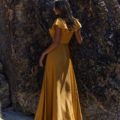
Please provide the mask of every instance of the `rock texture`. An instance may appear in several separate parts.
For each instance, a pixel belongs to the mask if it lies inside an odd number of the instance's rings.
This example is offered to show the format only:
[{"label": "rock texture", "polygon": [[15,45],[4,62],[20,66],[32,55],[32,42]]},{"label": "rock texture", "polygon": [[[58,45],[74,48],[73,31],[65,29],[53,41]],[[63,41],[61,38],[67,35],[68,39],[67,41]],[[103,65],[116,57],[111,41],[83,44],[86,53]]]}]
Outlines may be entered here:
[{"label": "rock texture", "polygon": [[[1,113],[1,109],[6,107],[11,103],[10,94],[9,85],[7,80],[5,76],[4,77],[4,73],[3,70],[4,72],[3,65],[0,61],[0,113]],[[3,73],[3,74],[2,75],[2,73]],[[1,117],[1,114],[0,115]]]},{"label": "rock texture", "polygon": [[[75,36],[73,36],[70,42],[70,47],[72,58],[73,63],[76,76],[80,98],[81,106],[84,120],[118,120],[120,112],[120,73],[120,19],[120,1],[118,0],[68,0],[71,6],[73,13],[74,17],[78,18],[82,25],[81,33],[83,37],[83,42],[80,46],[77,42]],[[40,91],[42,83],[44,68],[40,68],[39,63],[39,58],[42,52],[49,46],[52,41],[48,30],[51,26],[56,17],[55,16],[52,10],[53,6],[52,1],[44,0],[45,1],[35,0],[0,0],[0,37],[0,59],[3,63],[4,68],[9,81],[12,101],[16,111],[22,111],[26,114],[35,114],[36,109],[40,94]],[[44,67],[45,65],[45,59],[44,60]]]},{"label": "rock texture", "polygon": [[11,102],[10,97],[9,86],[4,75],[0,74],[0,96],[1,108],[4,108],[8,106]]}]

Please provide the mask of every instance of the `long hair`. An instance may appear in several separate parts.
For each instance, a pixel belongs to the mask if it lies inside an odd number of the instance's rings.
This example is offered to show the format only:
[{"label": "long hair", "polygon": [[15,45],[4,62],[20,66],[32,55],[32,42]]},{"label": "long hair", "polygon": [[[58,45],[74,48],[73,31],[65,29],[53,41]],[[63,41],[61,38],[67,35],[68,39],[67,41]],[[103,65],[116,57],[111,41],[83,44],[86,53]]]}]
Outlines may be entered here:
[{"label": "long hair", "polygon": [[70,32],[75,25],[76,27],[75,21],[74,23],[75,18],[73,17],[72,12],[70,8],[70,5],[67,0],[56,0],[54,1],[55,9],[60,11],[61,12],[61,16],[60,14],[56,16],[62,18],[66,23],[69,30]]}]

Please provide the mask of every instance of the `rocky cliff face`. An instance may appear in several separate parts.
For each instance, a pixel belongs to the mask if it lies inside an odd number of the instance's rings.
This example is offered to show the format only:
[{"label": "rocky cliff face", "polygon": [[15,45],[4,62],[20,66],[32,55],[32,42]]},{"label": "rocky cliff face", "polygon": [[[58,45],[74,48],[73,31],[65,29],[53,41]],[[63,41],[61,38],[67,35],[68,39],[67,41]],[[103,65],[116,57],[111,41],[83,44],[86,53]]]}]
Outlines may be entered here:
[{"label": "rocky cliff face", "polygon": [[[120,0],[74,0],[75,1],[69,0],[74,17],[78,18],[82,25],[81,33],[84,41],[80,46],[76,40],[74,34],[70,42],[70,48],[75,72],[79,91],[80,99],[84,120],[112,120],[116,120],[119,116],[120,104],[120,38]],[[42,52],[49,46],[52,41],[48,30],[51,26],[55,18],[54,14],[52,10],[52,1],[44,0],[45,1],[35,0],[0,0],[0,59],[3,64],[5,73],[9,83],[10,87],[11,94],[11,98],[13,105],[17,111],[22,111],[26,114],[35,114],[40,93],[44,71],[44,67],[42,69],[39,65],[39,58]],[[45,67],[45,58],[44,60],[44,65]]]}]

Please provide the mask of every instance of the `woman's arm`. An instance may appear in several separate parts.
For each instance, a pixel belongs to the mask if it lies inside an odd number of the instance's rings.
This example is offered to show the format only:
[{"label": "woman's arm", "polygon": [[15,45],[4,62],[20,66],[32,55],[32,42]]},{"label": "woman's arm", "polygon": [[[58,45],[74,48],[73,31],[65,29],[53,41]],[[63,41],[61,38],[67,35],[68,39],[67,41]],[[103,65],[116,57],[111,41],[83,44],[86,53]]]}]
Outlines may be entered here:
[{"label": "woman's arm", "polygon": [[56,24],[55,27],[55,34],[54,41],[52,43],[42,54],[45,55],[47,54],[57,47],[58,47],[61,35],[61,28],[59,28]]},{"label": "woman's arm", "polygon": [[75,36],[79,44],[81,44],[83,40],[81,36],[81,30],[79,28],[76,32],[75,30]]},{"label": "woman's arm", "polygon": [[43,67],[43,63],[42,62],[44,58],[44,56],[50,52],[57,47],[58,47],[61,35],[61,27],[60,29],[57,25],[53,26],[55,27],[55,35],[54,40],[50,46],[43,52],[39,60],[39,64],[42,68]]}]

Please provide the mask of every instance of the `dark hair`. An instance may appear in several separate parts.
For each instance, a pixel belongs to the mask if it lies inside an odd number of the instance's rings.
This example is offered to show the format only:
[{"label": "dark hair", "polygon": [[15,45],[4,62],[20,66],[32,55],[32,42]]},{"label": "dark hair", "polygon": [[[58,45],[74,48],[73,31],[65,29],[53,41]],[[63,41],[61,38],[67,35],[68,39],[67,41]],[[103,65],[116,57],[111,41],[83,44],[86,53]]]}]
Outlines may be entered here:
[{"label": "dark hair", "polygon": [[61,15],[57,15],[57,17],[59,17],[63,19],[63,21],[64,19],[66,23],[69,30],[70,32],[75,25],[76,25],[74,21],[75,19],[72,14],[72,12],[70,8],[70,5],[67,0],[56,0],[54,1],[55,9],[60,11],[61,13]]}]

